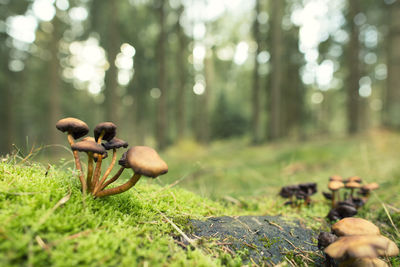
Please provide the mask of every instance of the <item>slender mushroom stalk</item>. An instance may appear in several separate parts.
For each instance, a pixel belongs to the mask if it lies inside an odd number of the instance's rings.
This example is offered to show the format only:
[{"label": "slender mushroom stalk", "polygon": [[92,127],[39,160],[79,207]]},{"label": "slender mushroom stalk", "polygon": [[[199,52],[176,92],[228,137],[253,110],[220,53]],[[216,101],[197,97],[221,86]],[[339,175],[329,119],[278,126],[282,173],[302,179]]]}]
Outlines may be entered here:
[{"label": "slender mushroom stalk", "polygon": [[116,150],[114,147],[113,152],[112,160],[109,166],[104,174],[102,178],[98,183],[94,189],[93,193],[94,195],[101,189],[102,185],[105,181],[108,176],[111,172],[115,164],[116,160],[117,153],[116,155]]},{"label": "slender mushroom stalk", "polygon": [[90,193],[92,189],[92,185],[93,167],[93,152],[88,152],[88,163],[87,180],[86,178],[87,185],[87,189]]},{"label": "slender mushroom stalk", "polygon": [[[78,175],[81,183],[82,191],[82,192],[86,192],[87,190],[87,186],[82,169],[82,168],[78,151],[73,151],[73,154],[75,162],[76,167],[78,171]],[[68,134],[68,140],[70,144],[71,148],[75,143],[74,140],[71,134]]]},{"label": "slender mushroom stalk", "polygon": [[[112,188],[97,192],[96,197],[103,197],[117,194],[122,193],[128,190],[135,185],[142,175],[145,176],[154,178],[159,176],[168,172],[168,167],[166,163],[160,158],[157,152],[153,149],[149,147],[141,146],[137,146],[131,148],[125,153],[120,161],[121,165],[126,168],[131,168],[134,172],[133,176],[129,181],[122,185]],[[122,173],[123,170],[122,167],[118,173]],[[120,174],[113,177],[117,177],[118,178]]]},{"label": "slender mushroom stalk", "polygon": [[[94,194],[95,194],[100,190],[102,189],[102,186],[111,172],[116,162],[116,149],[123,147],[128,147],[128,143],[125,141],[118,138],[113,138],[113,139],[107,142],[102,144],[105,149],[108,150],[112,149],[113,151],[113,155],[111,164],[110,164],[102,178],[94,190]],[[124,163],[124,155],[121,161],[123,165]]]},{"label": "slender mushroom stalk", "polygon": [[328,183],[328,187],[329,189],[332,193],[332,208],[335,208],[337,200],[341,200],[338,198],[340,197],[339,190],[340,189],[344,187],[344,185],[341,181],[337,181],[333,180]]},{"label": "slender mushroom stalk", "polygon": [[136,184],[139,180],[141,176],[141,174],[134,173],[134,174],[129,181],[124,184],[117,187],[112,188],[98,192],[95,196],[97,197],[101,197],[118,194],[122,193],[128,190]]},{"label": "slender mushroom stalk", "polygon": [[72,145],[71,148],[73,151],[78,152],[78,151],[85,152],[88,154],[88,168],[87,177],[85,182],[87,182],[89,186],[89,190],[93,189],[92,182],[91,184],[91,179],[93,171],[93,153],[98,153],[101,157],[103,153],[106,153],[106,151],[102,146],[91,140],[86,139]]},{"label": "slender mushroom stalk", "polygon": [[[86,135],[88,133],[89,129],[86,123],[78,119],[74,118],[66,118],[59,120],[56,124],[56,128],[62,132],[68,132],[68,141],[71,147],[75,144],[74,140]],[[73,151],[74,158],[76,167],[78,171],[81,184],[82,191],[85,193],[87,189],[87,186],[82,169],[79,156],[77,151]]]},{"label": "slender mushroom stalk", "polygon": [[105,182],[105,183],[101,185],[101,187],[99,191],[103,190],[105,188],[110,184],[116,181],[120,176],[125,169],[125,167],[121,167],[117,173],[110,179]]},{"label": "slender mushroom stalk", "polygon": [[[116,134],[116,128],[117,128],[115,124],[111,122],[103,122],[96,125],[96,126],[94,130],[94,134],[96,142],[100,144],[103,139],[107,141],[109,141],[113,139]],[[92,184],[92,192],[97,188],[101,172],[102,156],[103,155],[99,155],[97,159],[96,166],[93,177]]]}]

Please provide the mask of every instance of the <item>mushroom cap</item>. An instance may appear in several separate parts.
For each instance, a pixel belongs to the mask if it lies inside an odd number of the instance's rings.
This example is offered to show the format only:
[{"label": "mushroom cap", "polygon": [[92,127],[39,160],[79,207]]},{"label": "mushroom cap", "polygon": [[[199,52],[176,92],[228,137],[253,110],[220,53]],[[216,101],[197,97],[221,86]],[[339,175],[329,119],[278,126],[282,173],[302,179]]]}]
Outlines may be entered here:
[{"label": "mushroom cap", "polygon": [[94,135],[96,142],[104,129],[105,133],[103,137],[103,140],[109,141],[113,139],[114,138],[116,134],[116,130],[117,126],[114,123],[110,122],[104,122],[97,124],[94,130]]},{"label": "mushroom cap", "polygon": [[379,188],[379,184],[378,184],[374,182],[374,183],[367,184],[363,186],[362,187],[363,191],[364,190],[370,191],[375,190]]},{"label": "mushroom cap", "polygon": [[329,177],[329,181],[341,181],[342,183],[343,179],[340,175],[333,175]]},{"label": "mushroom cap", "polygon": [[56,128],[62,132],[67,132],[72,135],[73,138],[76,139],[86,135],[89,131],[89,129],[88,125],[84,122],[76,118],[75,118],[70,117],[59,120],[56,124]]},{"label": "mushroom cap", "polygon": [[118,160],[118,164],[122,166],[123,167],[127,168],[130,166],[127,166],[127,159],[126,161],[127,152],[124,152],[121,157],[119,161]]},{"label": "mushroom cap", "polygon": [[389,265],[384,261],[378,258],[359,258],[355,259],[349,259],[339,264],[340,267],[342,266],[361,267],[388,267]]},{"label": "mushroom cap", "polygon": [[96,142],[94,138],[90,136],[87,137],[83,138],[82,137],[81,141],[89,141]]},{"label": "mushroom cap", "polygon": [[83,152],[91,152],[99,154],[103,154],[107,152],[106,151],[103,146],[100,145],[95,142],[88,140],[84,141],[81,141],[74,144],[71,147],[72,150],[75,150]]},{"label": "mushroom cap", "polygon": [[[99,154],[95,153],[93,155],[94,162],[96,162],[97,164],[98,159],[98,155]],[[101,154],[102,156],[102,160],[107,158],[108,156],[107,150],[105,153]]]},{"label": "mushroom cap", "polygon": [[345,186],[343,182],[339,181],[332,180],[334,181],[330,181],[328,184],[328,188],[332,191],[336,191],[344,187]]},{"label": "mushroom cap", "polygon": [[364,219],[360,218],[348,217],[350,218],[345,218],[332,225],[332,231],[338,236],[342,236],[363,235],[379,235],[380,231],[378,227],[372,223]]},{"label": "mushroom cap", "polygon": [[114,138],[107,142],[102,144],[106,150],[114,149],[124,147],[124,148],[128,147],[128,143],[125,141],[121,139],[114,137]]},{"label": "mushroom cap", "polygon": [[331,233],[325,232],[321,232],[318,237],[318,247],[319,249],[323,249],[330,245],[331,243],[335,242],[338,238],[337,236]]},{"label": "mushroom cap", "polygon": [[354,182],[361,183],[362,181],[362,179],[358,176],[352,176],[348,178],[347,181],[350,182]]},{"label": "mushroom cap", "polygon": [[361,186],[361,184],[357,182],[353,181],[350,181],[346,183],[345,186],[347,188],[353,189],[360,188]]},{"label": "mushroom cap", "polygon": [[375,258],[379,256],[393,256],[398,255],[399,251],[395,243],[384,236],[378,235],[356,235],[352,236],[345,236],[341,237],[335,242],[330,245],[323,251],[331,257],[336,259],[345,258]]},{"label": "mushroom cap", "polygon": [[315,194],[317,191],[317,184],[315,183],[303,183],[298,185],[300,190],[301,191],[302,191],[308,196]]},{"label": "mushroom cap", "polygon": [[160,175],[164,174],[168,172],[168,167],[166,163],[162,160],[156,151],[152,148],[145,146],[136,146],[129,149],[126,153],[126,162],[125,167],[129,167],[133,169],[135,173],[154,178]]},{"label": "mushroom cap", "polygon": [[289,198],[293,196],[296,192],[297,191],[299,190],[299,186],[297,185],[288,185],[290,186],[286,186],[282,187],[280,192],[279,195],[284,198]]}]

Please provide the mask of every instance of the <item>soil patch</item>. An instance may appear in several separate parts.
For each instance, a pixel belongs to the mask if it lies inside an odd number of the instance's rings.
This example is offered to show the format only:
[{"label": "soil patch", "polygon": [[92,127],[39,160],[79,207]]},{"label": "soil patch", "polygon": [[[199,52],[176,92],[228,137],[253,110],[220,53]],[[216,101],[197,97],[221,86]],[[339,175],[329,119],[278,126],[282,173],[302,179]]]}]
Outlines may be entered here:
[{"label": "soil patch", "polygon": [[198,237],[213,238],[217,240],[217,244],[225,247],[229,253],[229,250],[236,252],[240,251],[244,252],[242,259],[246,262],[254,262],[258,264],[273,265],[278,263],[285,259],[286,256],[290,258],[293,254],[302,257],[308,257],[309,254],[318,250],[316,242],[316,235],[313,231],[302,226],[299,221],[294,220],[290,220],[280,216],[242,216],[230,217],[226,216],[224,217],[218,217],[210,218],[205,221],[191,220],[193,227],[193,236]]}]

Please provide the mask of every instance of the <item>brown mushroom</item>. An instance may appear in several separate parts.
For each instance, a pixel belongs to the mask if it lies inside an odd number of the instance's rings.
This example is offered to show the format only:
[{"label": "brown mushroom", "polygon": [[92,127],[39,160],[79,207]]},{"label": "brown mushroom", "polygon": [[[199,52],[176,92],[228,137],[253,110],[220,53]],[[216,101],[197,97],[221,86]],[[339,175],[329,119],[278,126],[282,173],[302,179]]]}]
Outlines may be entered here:
[{"label": "brown mushroom", "polygon": [[[86,135],[89,131],[89,128],[87,124],[79,119],[69,117],[59,120],[56,124],[56,128],[62,132],[67,132],[68,134],[68,141],[71,147],[75,142],[74,141],[74,140]],[[79,177],[81,184],[81,186],[84,193],[87,189],[87,185],[82,171],[82,167],[80,161],[79,156],[77,151],[73,151],[74,158],[76,167],[79,173]]]},{"label": "brown mushroom", "polygon": [[358,182],[354,181],[350,181],[346,183],[345,184],[345,188],[347,188],[351,190],[350,195],[350,199],[354,198],[353,197],[354,189],[357,189],[361,187],[361,184]]},{"label": "brown mushroom", "polygon": [[154,178],[160,175],[164,174],[168,172],[168,168],[167,164],[163,161],[155,150],[149,147],[143,146],[136,146],[129,149],[126,153],[125,167],[131,168],[134,172],[133,176],[129,181],[122,185],[112,188],[101,191],[96,194],[97,197],[102,197],[117,194],[124,192],[128,190],[135,185],[142,175]]},{"label": "brown mushroom", "polygon": [[333,209],[336,205],[336,197],[339,201],[340,200],[339,195],[338,189],[339,190],[344,187],[344,186],[343,182],[334,180],[328,183],[328,187],[332,192],[332,207]]},{"label": "brown mushroom", "polygon": [[93,193],[96,194],[101,188],[103,184],[112,170],[115,164],[117,155],[116,153],[116,149],[123,147],[126,148],[128,145],[129,144],[125,141],[121,139],[117,138],[113,138],[113,139],[106,143],[104,143],[102,144],[105,149],[108,150],[112,149],[113,151],[112,161],[104,174],[102,178],[95,188]]},{"label": "brown mushroom", "polygon": [[[116,129],[117,127],[114,123],[110,122],[103,122],[96,125],[96,126],[94,130],[94,137],[97,143],[100,144],[103,139],[107,141],[111,140],[115,137],[116,133]],[[93,188],[97,188],[96,187],[99,181],[101,169],[102,159],[103,158],[99,156],[96,163],[96,167],[93,178]]]},{"label": "brown mushroom", "polygon": [[88,191],[92,191],[93,187],[92,186],[93,164],[93,155],[96,154],[101,155],[106,153],[106,151],[103,146],[100,145],[95,142],[93,138],[89,137],[90,138],[85,138],[81,141],[71,146],[71,149],[75,151],[86,152],[88,156],[88,168],[86,182]]},{"label": "brown mushroom", "polygon": [[343,178],[339,175],[333,175],[329,177],[329,181],[338,181],[343,182]]},{"label": "brown mushroom", "polygon": [[341,220],[332,225],[332,232],[339,236],[364,235],[379,235],[380,231],[378,227],[369,221],[361,218],[348,217]]},{"label": "brown mushroom", "polygon": [[324,251],[327,254],[331,257],[335,259],[360,258],[376,258],[379,256],[393,256],[398,255],[399,251],[395,243],[387,238],[383,236],[379,235],[355,235],[353,236],[345,236],[341,237],[336,241],[328,246]]}]

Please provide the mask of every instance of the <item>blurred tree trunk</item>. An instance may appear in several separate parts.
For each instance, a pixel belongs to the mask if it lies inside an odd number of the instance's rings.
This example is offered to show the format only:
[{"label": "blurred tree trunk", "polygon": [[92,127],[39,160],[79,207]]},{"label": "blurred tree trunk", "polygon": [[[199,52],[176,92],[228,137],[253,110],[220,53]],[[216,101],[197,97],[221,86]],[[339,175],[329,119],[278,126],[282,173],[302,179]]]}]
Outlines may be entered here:
[{"label": "blurred tree trunk", "polygon": [[299,35],[299,28],[294,26],[293,26],[291,30],[286,32],[285,37],[286,51],[288,51],[283,57],[285,77],[290,77],[290,79],[286,79],[282,81],[281,92],[285,97],[281,99],[281,136],[285,136],[290,135],[296,138],[304,139],[305,137],[303,123],[305,123],[305,95],[306,93],[300,77],[300,69],[304,62],[304,57],[298,49]]},{"label": "blurred tree trunk", "polygon": [[387,89],[385,102],[385,125],[391,127],[400,128],[400,1],[398,0],[392,4],[388,6],[389,24],[389,30],[387,42],[388,42],[387,47]]},{"label": "blurred tree trunk", "polygon": [[210,107],[210,98],[215,78],[214,77],[215,72],[214,68],[213,55],[213,49],[207,49],[206,55],[204,59],[204,65],[205,81],[206,85],[205,86],[205,90],[203,94],[198,97],[200,97],[199,116],[197,117],[198,129],[198,138],[201,143],[207,144],[210,139],[210,117],[209,119],[210,113],[209,111]]},{"label": "blurred tree trunk", "polygon": [[55,124],[61,117],[61,104],[60,97],[61,91],[60,68],[59,57],[58,59],[59,52],[60,28],[59,21],[56,15],[53,20],[53,31],[51,35],[50,46],[51,60],[49,66],[49,75],[50,79],[49,94],[50,97],[49,102],[49,111],[50,115],[49,126],[49,138],[50,144],[56,144],[60,142],[60,137],[59,133],[55,129]]},{"label": "blurred tree trunk", "polygon": [[105,78],[105,100],[106,112],[105,116],[106,120],[114,122],[118,125],[119,115],[119,109],[120,101],[118,95],[118,80],[117,82],[118,71],[115,62],[118,53],[120,49],[120,34],[118,22],[118,13],[117,0],[109,0],[107,4],[108,4],[108,13],[107,26],[107,40],[105,40],[106,44],[107,57],[109,64],[109,68],[106,73]]},{"label": "blurred tree trunk", "polygon": [[[176,99],[176,116],[177,138],[182,139],[185,134],[186,123],[185,96],[186,71],[186,66],[185,62],[186,54],[185,52],[187,47],[186,37],[180,24],[180,20],[178,19],[176,27],[178,39],[178,49],[176,54],[178,78],[178,85]],[[178,11],[179,15],[179,19],[181,17],[184,9],[181,5]]]},{"label": "blurred tree trunk", "polygon": [[284,5],[284,1],[270,0],[270,25],[271,37],[270,41],[271,61],[271,71],[269,77],[269,86],[268,90],[269,94],[268,115],[268,127],[267,131],[269,140],[275,140],[279,138],[281,134],[281,116],[280,111],[282,78],[283,66],[282,62],[283,46],[283,32],[281,25],[283,17]]},{"label": "blurred tree trunk", "polygon": [[359,94],[359,81],[361,77],[361,70],[359,56],[360,52],[359,31],[359,27],[354,21],[355,16],[360,13],[360,5],[359,0],[348,0],[348,4],[349,12],[348,20],[350,33],[350,40],[346,58],[349,71],[347,81],[347,118],[348,124],[347,129],[349,134],[354,134],[360,131],[360,114],[362,111],[360,107],[361,100]]},{"label": "blurred tree trunk", "polygon": [[260,117],[261,109],[260,111],[261,105],[260,100],[260,82],[259,67],[258,56],[261,51],[261,43],[260,24],[258,21],[258,16],[260,13],[260,0],[256,0],[255,7],[255,17],[253,25],[253,35],[256,42],[257,46],[254,62],[253,78],[252,99],[252,143],[255,144],[259,143],[261,141],[260,124]]},{"label": "blurred tree trunk", "polygon": [[157,117],[156,132],[158,147],[160,150],[165,149],[167,145],[167,138],[166,133],[167,129],[167,87],[167,81],[165,52],[166,36],[166,22],[165,5],[165,1],[161,0],[157,0],[157,7],[159,23],[159,34],[157,46],[158,75],[158,84],[161,94],[157,108]]}]

